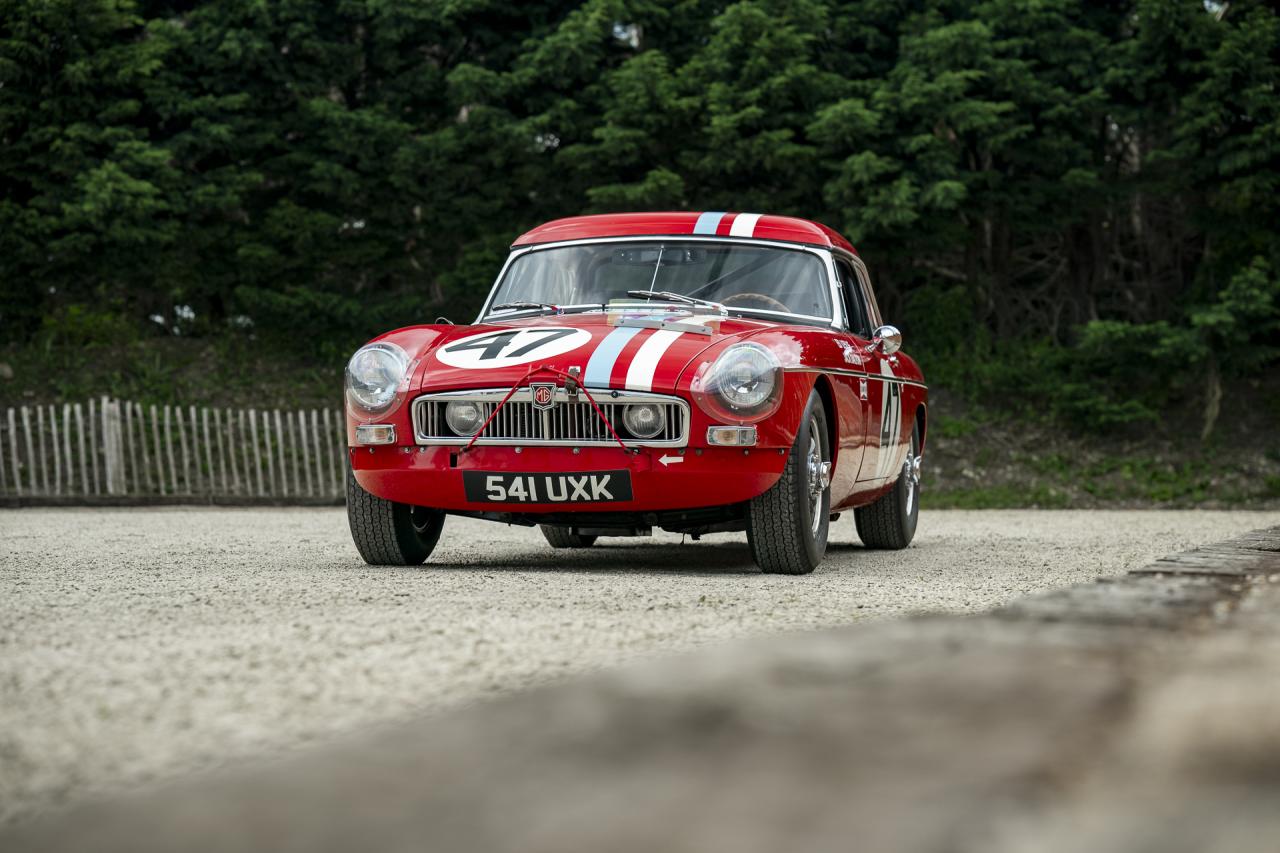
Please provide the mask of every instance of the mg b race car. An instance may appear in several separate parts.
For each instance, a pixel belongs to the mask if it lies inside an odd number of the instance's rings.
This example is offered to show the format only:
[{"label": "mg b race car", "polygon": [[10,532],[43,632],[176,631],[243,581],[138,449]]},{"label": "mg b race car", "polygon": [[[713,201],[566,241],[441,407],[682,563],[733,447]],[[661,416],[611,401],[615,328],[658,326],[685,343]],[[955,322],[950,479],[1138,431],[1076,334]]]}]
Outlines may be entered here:
[{"label": "mg b race car", "polygon": [[655,527],[698,536],[712,532],[745,531],[755,561],[765,572],[808,574],[824,556],[830,523],[851,509],[861,541],[871,548],[905,548],[917,529],[921,458],[925,440],[927,391],[919,367],[901,351],[899,330],[882,323],[866,270],[850,243],[827,226],[795,218],[753,214],[675,212],[574,217],[544,224],[518,238],[474,326],[415,325],[379,336],[354,354],[345,372],[350,470],[347,501],[351,532],[361,556],[371,564],[419,565],[432,553],[448,514],[539,527],[553,548],[588,548],[601,536],[646,535]]}]

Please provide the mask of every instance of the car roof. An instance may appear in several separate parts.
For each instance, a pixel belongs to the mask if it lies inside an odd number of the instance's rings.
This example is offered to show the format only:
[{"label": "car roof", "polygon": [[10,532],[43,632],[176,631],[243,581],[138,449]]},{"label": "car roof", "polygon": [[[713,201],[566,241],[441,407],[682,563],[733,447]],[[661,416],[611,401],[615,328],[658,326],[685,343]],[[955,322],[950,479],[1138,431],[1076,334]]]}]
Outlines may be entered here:
[{"label": "car roof", "polygon": [[544,243],[596,238],[646,236],[733,236],[798,243],[840,249],[856,255],[854,247],[834,229],[820,223],[794,217],[752,213],[676,211],[588,215],[559,219],[538,226],[520,236],[513,244],[513,248]]}]

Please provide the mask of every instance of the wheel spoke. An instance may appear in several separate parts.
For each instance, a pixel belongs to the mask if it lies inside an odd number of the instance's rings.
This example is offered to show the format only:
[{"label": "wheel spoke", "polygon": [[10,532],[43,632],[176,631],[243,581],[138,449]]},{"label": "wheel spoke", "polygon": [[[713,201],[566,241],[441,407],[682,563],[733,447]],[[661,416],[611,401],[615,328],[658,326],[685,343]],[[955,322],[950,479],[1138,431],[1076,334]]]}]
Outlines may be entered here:
[{"label": "wheel spoke", "polygon": [[831,463],[824,459],[823,452],[816,419],[811,419],[809,425],[809,443],[806,461],[806,468],[811,526],[811,535],[817,536],[825,515],[822,511],[822,496],[829,486]]}]

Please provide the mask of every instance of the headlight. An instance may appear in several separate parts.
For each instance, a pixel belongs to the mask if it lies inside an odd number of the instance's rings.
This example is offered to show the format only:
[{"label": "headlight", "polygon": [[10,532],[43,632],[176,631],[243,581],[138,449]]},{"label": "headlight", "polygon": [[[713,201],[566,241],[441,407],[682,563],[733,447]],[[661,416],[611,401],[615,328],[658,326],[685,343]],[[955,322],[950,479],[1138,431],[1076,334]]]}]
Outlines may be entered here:
[{"label": "headlight", "polygon": [[467,436],[474,435],[480,428],[484,421],[482,409],[477,403],[466,401],[452,401],[447,404],[445,411],[446,423],[453,432],[460,436]]},{"label": "headlight", "polygon": [[660,406],[652,404],[634,404],[626,407],[623,414],[623,422],[628,432],[637,439],[650,439],[660,434],[666,426],[666,415]]},{"label": "headlight", "polygon": [[389,407],[394,400],[406,375],[409,360],[403,349],[392,343],[374,343],[361,348],[353,355],[346,368],[346,387],[349,400],[359,407],[371,413],[379,412]]},{"label": "headlight", "polygon": [[781,364],[775,355],[764,346],[754,343],[742,343],[728,347],[708,369],[699,372],[694,381],[693,389],[695,398],[701,407],[716,419],[734,421],[751,421],[763,419],[775,410],[780,400],[783,385]]}]

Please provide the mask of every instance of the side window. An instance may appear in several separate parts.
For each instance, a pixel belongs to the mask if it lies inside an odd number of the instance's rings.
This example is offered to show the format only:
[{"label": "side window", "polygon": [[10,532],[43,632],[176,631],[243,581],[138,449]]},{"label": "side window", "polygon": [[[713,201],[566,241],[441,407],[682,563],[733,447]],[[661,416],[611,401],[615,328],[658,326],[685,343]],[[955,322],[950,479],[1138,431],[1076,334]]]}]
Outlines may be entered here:
[{"label": "side window", "polygon": [[869,338],[871,333],[868,311],[856,274],[849,262],[841,258],[836,258],[835,264],[850,326],[850,331],[861,337]]}]

